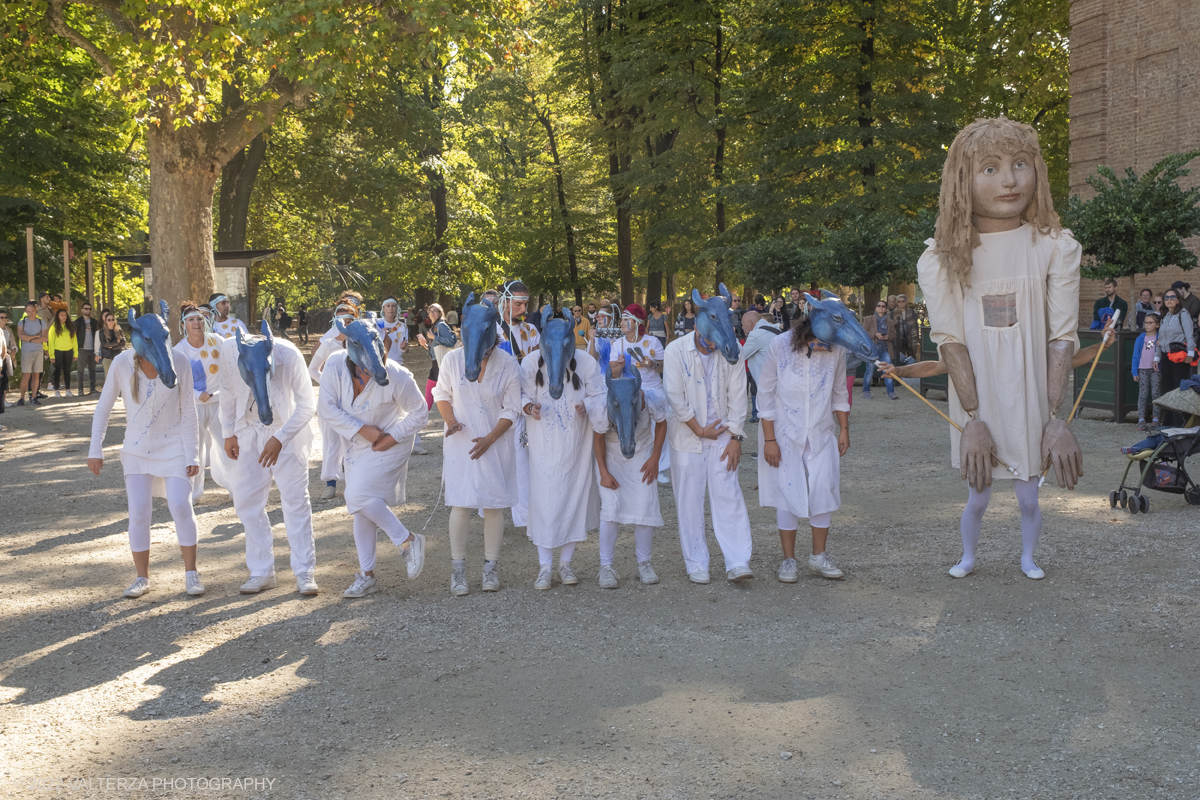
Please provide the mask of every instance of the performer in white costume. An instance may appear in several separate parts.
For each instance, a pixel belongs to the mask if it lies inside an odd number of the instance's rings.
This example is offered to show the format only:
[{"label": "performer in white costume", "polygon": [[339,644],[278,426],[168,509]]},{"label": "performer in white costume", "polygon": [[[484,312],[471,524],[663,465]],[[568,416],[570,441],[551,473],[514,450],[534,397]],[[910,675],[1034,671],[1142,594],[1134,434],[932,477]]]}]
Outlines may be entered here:
[{"label": "performer in white costume", "polygon": [[230,314],[231,304],[227,297],[220,293],[215,293],[210,296],[207,305],[216,313],[216,319],[212,321],[211,326],[214,332],[223,338],[231,338],[236,330],[241,330],[243,334],[249,335],[248,329],[244,323]]},{"label": "performer in white costume", "polygon": [[[337,323],[339,319],[346,324],[359,317],[362,309],[362,296],[353,291],[344,291],[335,308],[334,318],[328,331],[322,335],[309,363],[309,372],[313,381],[319,384],[324,367],[329,356],[345,349],[345,336],[338,331]],[[324,418],[318,415],[318,428],[322,441],[322,464],[320,478],[327,483],[322,490],[319,499],[328,500],[335,497],[337,480],[344,480],[342,457],[345,444]]]},{"label": "performer in white costume", "polygon": [[520,415],[520,368],[515,358],[496,347],[495,321],[498,314],[488,301],[472,305],[470,297],[464,309],[462,348],[442,352],[439,376],[432,395],[446,426],[443,447],[443,482],[446,506],[450,508],[449,533],[452,565],[450,587],[452,595],[461,596],[470,592],[464,569],[470,520],[476,509],[483,509],[484,562],[482,591],[499,591],[498,563],[504,529],[503,508],[511,508],[517,500],[512,424]]},{"label": "performer in white costume", "polygon": [[262,337],[243,337],[239,331],[222,345],[220,413],[224,452],[229,461],[230,491],[237,514],[245,529],[246,561],[250,577],[239,589],[245,595],[276,587],[272,527],[266,509],[272,478],[278,490],[291,554],[290,562],[299,594],[314,595],[319,592],[315,579],[315,547],[308,484],[308,462],[314,440],[309,424],[316,410],[316,397],[301,353],[288,339],[274,340],[268,321],[262,321]]},{"label": "performer in white costume", "polygon": [[527,535],[538,548],[540,570],[534,588],[550,589],[554,550],[559,550],[559,579],[565,586],[579,583],[570,566],[576,542],[586,540],[588,531],[599,526],[599,499],[592,464],[591,431],[607,429],[606,391],[597,361],[584,351],[576,349],[570,320],[550,318],[554,310],[548,305],[543,315],[541,346],[538,355],[530,354],[521,365],[521,400],[529,437],[530,491]]},{"label": "performer in white costume", "polygon": [[698,291],[693,291],[693,302],[696,308],[696,329],[691,333],[673,341],[665,348],[664,383],[669,404],[668,423],[673,484],[683,554],[690,582],[709,584],[709,556],[704,523],[704,501],[707,488],[715,536],[725,558],[727,580],[740,581],[754,578],[748,565],[753,551],[748,513],[737,475],[746,411],[747,382],[727,305],[729,294],[722,283],[721,294],[703,300]]},{"label": "performer in white costume", "polygon": [[347,511],[353,515],[355,542],[361,569],[343,596],[359,598],[378,590],[375,576],[377,526],[401,549],[409,579],[416,579],[424,568],[424,536],[408,532],[389,506],[404,503],[408,461],[414,435],[428,420],[427,405],[409,370],[385,359],[379,329],[369,320],[356,320],[346,326],[337,318],[334,325],[346,336],[347,350],[334,353],[326,363],[321,379],[318,413],[346,443],[343,459],[346,479],[345,498]]},{"label": "performer in white costume", "polygon": [[[398,303],[395,299],[390,298],[385,300],[381,306],[383,342],[387,358],[403,366],[404,357],[410,345],[408,327],[405,320],[401,315]],[[419,455],[429,455],[428,451],[422,444],[419,430],[414,439],[413,453]]]},{"label": "performer in white costume", "polygon": [[149,575],[150,530],[154,496],[166,497],[184,562],[186,593],[195,596],[206,592],[196,565],[197,524],[191,502],[191,479],[199,472],[197,415],[189,359],[171,348],[167,324],[169,310],[165,301],[160,301],[162,315],[148,314],[138,318],[129,310],[132,349],[120,353],[112,362],[94,412],[88,461],[89,471],[98,476],[104,464],[103,442],[111,412],[119,396],[124,399],[126,426],[120,457],[125,477],[129,509],[129,540],[138,578],[125,590],[125,597],[139,597],[150,590]]},{"label": "performer in white costume", "polygon": [[[523,362],[526,355],[536,352],[540,344],[540,334],[537,328],[528,322],[516,322],[526,312],[529,300],[529,290],[522,281],[508,281],[497,291],[488,290],[482,298],[491,301],[497,308],[500,318],[497,323],[500,349],[514,356],[518,362]],[[513,444],[516,458],[516,470],[518,501],[512,508],[514,526],[521,527],[527,525],[528,517],[530,483],[529,472],[529,455],[526,443],[526,421],[523,415],[518,418],[514,426]]]},{"label": "performer in white costume", "polygon": [[211,469],[214,482],[228,490],[226,463],[220,443],[223,438],[220,427],[218,412],[220,353],[220,338],[208,330],[208,322],[201,309],[189,300],[181,305],[181,327],[184,337],[175,345],[175,349],[185,355],[190,361],[197,408],[199,443],[198,442],[199,471],[192,479],[192,498],[194,504],[204,493],[206,467]]}]

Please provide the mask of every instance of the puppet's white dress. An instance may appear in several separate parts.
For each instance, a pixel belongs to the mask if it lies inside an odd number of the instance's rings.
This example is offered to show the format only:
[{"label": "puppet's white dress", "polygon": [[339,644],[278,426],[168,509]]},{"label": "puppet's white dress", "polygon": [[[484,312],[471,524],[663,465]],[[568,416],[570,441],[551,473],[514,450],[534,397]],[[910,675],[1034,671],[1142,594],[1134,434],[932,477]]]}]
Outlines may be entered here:
[{"label": "puppet's white dress", "polygon": [[439,379],[432,393],[435,402],[450,402],[456,419],[464,428],[443,440],[443,478],[446,507],[485,508],[511,508],[517,501],[516,456],[513,440],[515,432],[512,426],[477,460],[471,460],[472,439],[487,435],[502,418],[514,421],[521,415],[519,365],[515,358],[499,348],[492,351],[483,374],[476,382],[467,381],[464,371],[465,351],[460,348],[445,352],[439,365]]},{"label": "puppet's white dress", "polygon": [[834,344],[829,350],[793,351],[791,334],[774,337],[766,349],[758,383],[757,401],[760,419],[773,421],[776,441],[781,451],[780,467],[771,467],[766,461],[764,435],[760,424],[758,449],[759,501],[761,506],[787,510],[798,518],[809,518],[837,510],[840,506],[840,459],[837,440],[838,428],[833,411],[850,412],[846,373],[846,350]]},{"label": "puppet's white dress", "polygon": [[[980,246],[973,249],[969,286],[963,288],[940,263],[931,238],[918,264],[918,277],[927,305],[932,341],[940,347],[950,343],[965,344],[970,355],[979,399],[978,418],[986,423],[996,445],[996,454],[1019,471],[1015,477],[1000,466],[993,467],[993,479],[1012,478],[1026,480],[1039,474],[1042,430],[1050,420],[1047,369],[1047,344],[1056,340],[1070,341],[1078,348],[1077,333],[1081,247],[1066,229],[1055,235],[1038,234],[1027,224],[1008,232],[980,234]],[[949,397],[950,415],[960,426],[969,420],[950,379]],[[960,467],[960,433],[951,428],[952,464]]]},{"label": "puppet's white dress", "polygon": [[641,466],[652,456],[655,423],[666,425],[666,400],[664,395],[644,392],[646,401],[637,418],[635,426],[635,453],[629,460],[622,454],[616,426],[610,423],[605,439],[607,469],[620,487],[615,490],[599,486],[599,466],[596,467],[596,479],[601,503],[600,520],[620,523],[658,527],[663,525],[660,509],[657,480],[647,484],[642,481]]},{"label": "puppet's white dress", "polygon": [[[354,397],[347,350],[329,356],[322,373],[317,414],[346,442],[343,457],[346,485],[344,493],[347,511],[352,514],[357,513],[371,500],[379,498],[390,506],[404,502],[407,466],[415,435],[428,420],[428,410],[424,398],[408,370],[390,360],[386,362],[389,384],[381,387],[371,378],[358,397]],[[366,425],[374,425],[392,436],[397,443],[385,451],[375,452],[372,445],[357,432]]]},{"label": "puppet's white dress", "polygon": [[[583,350],[575,350],[575,357],[581,389],[573,389],[568,374],[560,400],[551,398],[548,379],[543,375],[543,385],[537,387],[538,359],[534,352],[521,363],[521,406],[530,403],[541,405],[540,420],[526,416],[530,483],[527,535],[536,546],[552,548],[587,539],[587,531],[599,526],[599,497],[596,483],[592,442],[593,420],[600,420],[599,431],[607,427],[606,388],[597,361]],[[574,406],[584,403],[585,413],[580,415]]]}]

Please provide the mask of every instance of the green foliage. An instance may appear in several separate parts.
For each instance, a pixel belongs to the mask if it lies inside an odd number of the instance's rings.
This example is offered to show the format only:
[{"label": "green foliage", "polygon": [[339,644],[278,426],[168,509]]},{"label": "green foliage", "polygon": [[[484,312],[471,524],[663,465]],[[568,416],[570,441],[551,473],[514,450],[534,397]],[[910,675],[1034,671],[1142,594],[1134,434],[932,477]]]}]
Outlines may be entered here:
[{"label": "green foliage", "polygon": [[1102,166],[1087,181],[1097,192],[1089,201],[1072,196],[1063,219],[1092,261],[1081,268],[1085,277],[1096,279],[1149,274],[1164,266],[1175,265],[1186,270],[1197,267],[1197,256],[1184,245],[1183,239],[1200,234],[1200,186],[1185,191],[1178,184],[1178,179],[1191,173],[1185,166],[1200,155],[1200,150],[1166,156],[1140,178],[1130,167],[1122,178],[1110,167]]}]

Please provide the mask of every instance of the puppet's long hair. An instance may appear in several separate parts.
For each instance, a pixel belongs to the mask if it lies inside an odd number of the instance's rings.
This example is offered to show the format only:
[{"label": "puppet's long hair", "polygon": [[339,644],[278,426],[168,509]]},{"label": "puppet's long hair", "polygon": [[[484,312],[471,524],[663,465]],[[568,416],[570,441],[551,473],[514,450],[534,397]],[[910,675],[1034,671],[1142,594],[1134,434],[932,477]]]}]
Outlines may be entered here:
[{"label": "puppet's long hair", "polygon": [[975,157],[990,153],[1026,151],[1031,154],[1036,174],[1034,195],[1021,219],[1031,227],[1032,236],[1057,234],[1061,229],[1061,223],[1053,207],[1046,165],[1039,146],[1037,132],[1032,126],[1001,117],[978,119],[959,132],[950,147],[943,171],[935,233],[935,253],[961,285],[969,285],[969,276],[972,265],[972,250],[980,244],[979,233],[973,223],[972,195]]}]

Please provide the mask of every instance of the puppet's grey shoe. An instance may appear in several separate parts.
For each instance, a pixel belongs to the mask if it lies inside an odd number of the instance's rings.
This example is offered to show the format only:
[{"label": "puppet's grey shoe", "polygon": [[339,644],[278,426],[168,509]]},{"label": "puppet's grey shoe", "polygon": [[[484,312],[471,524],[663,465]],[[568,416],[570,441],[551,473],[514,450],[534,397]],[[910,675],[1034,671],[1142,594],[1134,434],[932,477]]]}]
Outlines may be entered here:
[{"label": "puppet's grey shoe", "polygon": [[783,560],[777,572],[778,580],[785,583],[796,583],[799,579],[797,566],[795,558]]},{"label": "puppet's grey shoe", "polygon": [[305,571],[295,575],[297,587],[297,592],[302,595],[311,596],[319,594],[319,588],[315,580],[313,572],[309,571]]},{"label": "puppet's grey shoe", "polygon": [[188,595],[193,596],[199,596],[205,594],[206,588],[202,582],[198,571],[187,571],[185,574],[185,590]]},{"label": "puppet's grey shoe", "polygon": [[493,564],[489,566],[485,563],[482,579],[482,590],[485,592],[492,592],[499,591],[501,587],[500,580],[498,573],[498,567]]},{"label": "puppet's grey shoe", "polygon": [[428,455],[429,453],[427,449],[423,447],[423,446],[419,440],[415,441],[412,453],[419,455]]},{"label": "puppet's grey shoe", "polygon": [[245,594],[256,594],[266,589],[271,589],[276,588],[277,582],[274,575],[268,576],[253,576],[240,587],[240,593]]},{"label": "puppet's grey shoe", "polygon": [[639,581],[644,585],[652,585],[659,583],[659,578],[652,567],[650,561],[637,563],[637,569]]},{"label": "puppet's grey shoe", "polygon": [[148,578],[142,577],[138,577],[124,592],[124,596],[128,598],[138,598],[150,591],[150,584]]},{"label": "puppet's grey shoe", "polygon": [[453,568],[450,581],[450,589],[452,596],[464,596],[469,594],[469,587],[465,575],[465,568]]},{"label": "puppet's grey shoe", "polygon": [[1032,569],[1025,569],[1023,566],[1022,570],[1026,577],[1033,580],[1042,580],[1045,576],[1045,572],[1035,565]]},{"label": "puppet's grey shoe", "polygon": [[552,585],[552,568],[549,566],[542,566],[540,569],[534,585],[535,590],[549,590]]},{"label": "puppet's grey shoe", "polygon": [[665,471],[660,471],[657,478],[658,483],[662,485],[670,485],[670,479],[669,474]]},{"label": "puppet's grey shoe", "polygon": [[563,585],[578,585],[578,579],[571,568],[569,563],[560,563],[558,570],[560,581]]},{"label": "puppet's grey shoe", "polygon": [[334,498],[336,494],[336,487],[327,485],[322,488],[319,497],[322,500],[330,500]]},{"label": "puppet's grey shoe", "polygon": [[408,548],[400,547],[401,553],[406,565],[408,579],[413,580],[420,576],[423,570],[425,559],[425,537],[421,534],[410,533],[408,541]]},{"label": "puppet's grey shoe", "polygon": [[688,578],[691,583],[704,585],[710,582],[709,570],[699,570],[688,574]]},{"label": "puppet's grey shoe", "polygon": [[598,577],[600,588],[607,589],[614,589],[618,588],[619,582],[619,575],[615,569],[610,565],[601,565]]},{"label": "puppet's grey shoe", "polygon": [[963,568],[960,563],[948,569],[948,574],[953,578],[963,578],[969,575],[973,572],[973,566],[970,568]]},{"label": "puppet's grey shoe", "polygon": [[825,552],[817,555],[811,555],[808,560],[808,565],[811,572],[819,574],[826,578],[835,579],[842,579],[844,576],[844,572],[837,567]]},{"label": "puppet's grey shoe", "polygon": [[731,582],[742,582],[754,579],[754,574],[748,566],[737,566],[727,571],[727,580]]}]

